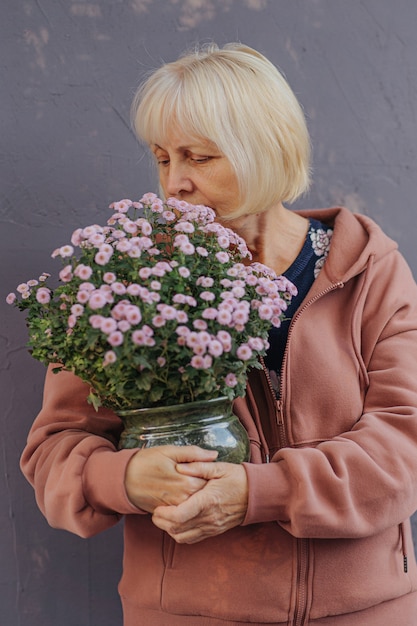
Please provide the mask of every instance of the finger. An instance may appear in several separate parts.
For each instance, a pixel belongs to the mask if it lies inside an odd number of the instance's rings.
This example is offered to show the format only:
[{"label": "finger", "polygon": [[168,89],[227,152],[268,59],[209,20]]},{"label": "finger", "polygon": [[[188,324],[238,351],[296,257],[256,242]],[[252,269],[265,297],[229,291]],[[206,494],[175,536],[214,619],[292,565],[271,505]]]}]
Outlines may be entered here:
[{"label": "finger", "polygon": [[202,496],[203,490],[195,493],[186,500],[176,506],[159,506],[155,508],[152,519],[156,526],[174,536],[179,534],[196,528],[203,523],[204,513],[207,509],[207,499]]},{"label": "finger", "polygon": [[[220,519],[213,518],[211,515],[205,515],[201,518],[197,516],[186,521],[182,521],[170,519],[169,512],[166,517],[155,515],[152,518],[155,525],[168,534],[178,543],[195,543],[209,537],[221,534],[236,524],[231,525]],[[161,509],[166,508],[166,509],[175,507],[158,507]]]},{"label": "finger", "polygon": [[193,544],[201,541],[211,536],[211,533],[206,533],[203,529],[197,528],[192,529],[178,534],[170,535],[177,543],[184,544]]},{"label": "finger", "polygon": [[220,462],[212,463],[193,461],[195,462],[183,463],[179,462],[176,466],[177,472],[190,476],[202,478],[208,480],[224,476],[230,464]]},{"label": "finger", "polygon": [[198,461],[203,462],[214,462],[219,453],[215,450],[209,450],[201,448],[198,446],[166,446],[166,451],[170,457],[178,463],[186,463]]},{"label": "finger", "polygon": [[[156,524],[164,530],[169,530],[172,532],[181,530],[185,530],[186,524],[188,524],[202,512],[203,508],[203,501],[199,496],[200,492],[198,491],[184,501],[176,506],[159,506],[154,509],[153,519]],[[164,527],[162,528],[161,523]]]}]

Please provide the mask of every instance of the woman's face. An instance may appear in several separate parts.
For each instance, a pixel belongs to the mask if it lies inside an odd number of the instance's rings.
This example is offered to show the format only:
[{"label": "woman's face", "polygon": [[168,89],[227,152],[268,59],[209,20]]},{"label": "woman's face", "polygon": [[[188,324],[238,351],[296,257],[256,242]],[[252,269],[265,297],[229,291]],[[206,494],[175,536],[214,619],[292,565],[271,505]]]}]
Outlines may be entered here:
[{"label": "woman's face", "polygon": [[226,216],[239,207],[239,195],[237,178],[229,161],[212,142],[204,139],[194,139],[173,125],[162,145],[152,144],[151,149],[157,160],[160,184],[166,197],[173,197],[194,204],[202,204],[213,208],[219,217]]}]

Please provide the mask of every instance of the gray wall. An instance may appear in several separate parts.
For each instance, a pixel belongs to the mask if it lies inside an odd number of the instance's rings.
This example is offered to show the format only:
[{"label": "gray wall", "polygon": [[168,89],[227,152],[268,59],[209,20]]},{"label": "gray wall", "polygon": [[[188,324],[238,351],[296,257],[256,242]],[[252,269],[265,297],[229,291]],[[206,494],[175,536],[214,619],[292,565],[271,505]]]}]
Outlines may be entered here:
[{"label": "gray wall", "polygon": [[128,114],[132,94],[143,73],[159,64],[161,59],[170,60],[195,41],[217,40],[220,44],[238,39],[262,51],[283,69],[306,109],[314,145],[315,182],[309,197],[299,205],[320,206],[341,203],[372,216],[398,242],[413,271],[417,273],[416,229],[417,7],[415,0],[196,0],[107,0],[101,1],[1,0],[0,24],[1,112],[0,298],[1,412],[0,541],[0,623],[4,626],[115,626],[122,622],[116,588],[121,566],[121,527],[88,541],[49,528],[37,510],[32,491],[18,471],[18,461],[29,427],[40,406],[44,369],[27,354],[24,318],[4,303],[4,296],[21,281],[58,267],[48,256],[53,248],[67,242],[74,228],[103,219],[110,201],[139,195],[154,188],[148,164],[129,127]]}]

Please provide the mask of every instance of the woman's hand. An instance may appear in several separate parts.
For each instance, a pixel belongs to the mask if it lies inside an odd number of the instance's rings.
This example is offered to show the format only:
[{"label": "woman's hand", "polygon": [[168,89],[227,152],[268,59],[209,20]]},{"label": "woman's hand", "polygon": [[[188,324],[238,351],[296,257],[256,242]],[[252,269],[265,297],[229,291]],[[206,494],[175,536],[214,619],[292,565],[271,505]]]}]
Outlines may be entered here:
[{"label": "woman's hand", "polygon": [[178,471],[176,466],[180,463],[185,464],[194,461],[206,462],[208,466],[217,458],[217,452],[202,449],[196,446],[179,446],[169,445],[142,449],[132,457],[128,464],[125,479],[125,487],[129,500],[137,507],[148,512],[153,513],[156,507],[163,505],[177,505],[181,503],[206,485],[207,479]]},{"label": "woman's hand", "polygon": [[248,488],[246,472],[242,465],[219,462],[215,463],[193,462],[177,466],[177,471],[184,475],[207,481],[204,487],[176,506],[159,506],[154,510],[153,521],[157,527],[165,531],[179,543],[195,543],[209,537],[217,535],[241,524],[246,514],[248,499]]}]

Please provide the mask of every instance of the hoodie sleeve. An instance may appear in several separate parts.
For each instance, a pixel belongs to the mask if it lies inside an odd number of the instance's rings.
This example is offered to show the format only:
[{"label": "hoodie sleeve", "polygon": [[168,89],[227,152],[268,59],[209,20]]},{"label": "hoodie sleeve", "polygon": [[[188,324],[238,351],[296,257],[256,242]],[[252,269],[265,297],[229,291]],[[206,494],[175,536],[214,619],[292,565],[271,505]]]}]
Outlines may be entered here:
[{"label": "hoodie sleeve", "polygon": [[34,488],[38,505],[51,526],[68,530],[83,537],[91,536],[117,523],[123,514],[141,513],[128,499],[124,485],[124,480],[127,463],[138,450],[125,450],[117,451],[116,446],[122,423],[110,410],[101,409],[97,412],[87,402],[88,386],[71,373],[62,371],[54,375],[51,365],[47,371],[44,392],[43,406],[30,431],[27,443],[21,458],[21,470]]},{"label": "hoodie sleeve", "polygon": [[407,264],[396,250],[381,259],[370,263],[364,272],[330,295],[317,300],[294,325],[294,331],[289,343],[289,355],[285,377],[284,417],[288,443],[275,453],[270,464],[245,464],[249,486],[249,504],[244,524],[276,520],[295,537],[342,538],[370,536],[407,519],[417,510],[417,288]]}]

